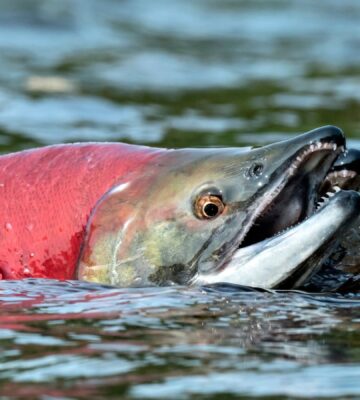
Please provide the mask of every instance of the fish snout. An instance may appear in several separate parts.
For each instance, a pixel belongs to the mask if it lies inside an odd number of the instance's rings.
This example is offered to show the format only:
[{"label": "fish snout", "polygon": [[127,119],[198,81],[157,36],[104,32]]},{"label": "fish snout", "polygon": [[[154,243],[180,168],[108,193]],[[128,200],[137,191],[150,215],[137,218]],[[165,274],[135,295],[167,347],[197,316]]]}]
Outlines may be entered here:
[{"label": "fish snout", "polygon": [[313,130],[299,137],[304,136],[304,137],[309,136],[309,139],[313,141],[326,142],[326,143],[331,142],[335,144],[340,147],[345,145],[345,137],[343,131],[339,128],[335,126],[329,125],[327,126],[321,127]]}]

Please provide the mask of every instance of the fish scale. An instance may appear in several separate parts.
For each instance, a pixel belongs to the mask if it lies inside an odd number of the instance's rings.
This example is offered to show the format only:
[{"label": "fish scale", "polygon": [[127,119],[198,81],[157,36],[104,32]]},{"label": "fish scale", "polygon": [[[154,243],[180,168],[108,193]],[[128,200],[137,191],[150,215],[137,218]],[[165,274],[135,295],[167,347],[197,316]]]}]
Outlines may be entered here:
[{"label": "fish scale", "polygon": [[[160,150],[114,143],[112,144],[90,144],[56,145],[7,155],[0,157],[0,195],[4,206],[0,208],[0,269],[2,277],[8,279],[18,279],[31,276],[64,279],[69,279],[73,277],[88,217],[92,209],[100,197],[130,171],[135,168],[140,171]],[[89,156],[93,167],[89,168]]]}]

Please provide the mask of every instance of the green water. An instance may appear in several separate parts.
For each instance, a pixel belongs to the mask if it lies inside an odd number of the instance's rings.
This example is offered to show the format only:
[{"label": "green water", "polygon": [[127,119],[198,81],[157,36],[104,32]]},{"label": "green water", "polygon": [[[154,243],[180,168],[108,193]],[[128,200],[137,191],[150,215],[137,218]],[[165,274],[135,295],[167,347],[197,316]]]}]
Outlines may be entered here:
[{"label": "green water", "polygon": [[[0,8],[0,151],[4,153],[36,146],[75,141],[120,141],[170,147],[261,145],[327,124],[339,125],[345,132],[351,146],[360,146],[360,3],[355,0],[252,0],[42,0],[1,0]],[[219,399],[252,398],[271,399],[306,398],[343,399],[360,397],[360,305],[358,296],[317,295],[245,292],[227,288],[210,290],[179,288],[120,290],[73,282],[31,281],[3,282],[0,286],[0,398],[81,399],[123,398],[128,399]]]}]

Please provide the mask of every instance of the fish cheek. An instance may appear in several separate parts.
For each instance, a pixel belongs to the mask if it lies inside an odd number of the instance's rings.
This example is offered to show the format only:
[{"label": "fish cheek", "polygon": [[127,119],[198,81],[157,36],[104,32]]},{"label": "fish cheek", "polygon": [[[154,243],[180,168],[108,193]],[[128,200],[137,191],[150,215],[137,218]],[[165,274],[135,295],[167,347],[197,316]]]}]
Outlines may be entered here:
[{"label": "fish cheek", "polygon": [[[79,263],[78,271],[80,279],[91,282],[99,282],[107,284],[112,283],[109,274],[109,267],[112,261],[112,251],[114,244],[114,235],[110,233],[104,235],[99,238],[92,244],[87,243],[82,251],[82,258]],[[85,257],[86,262],[83,261]]]},{"label": "fish cheek", "polygon": [[177,221],[171,221],[160,222],[150,228],[147,235],[144,239],[144,257],[151,266],[151,272],[148,279],[151,283],[158,285],[181,284],[186,284],[196,272],[195,268],[197,256],[202,245],[202,239],[200,234],[189,231],[186,225]]}]

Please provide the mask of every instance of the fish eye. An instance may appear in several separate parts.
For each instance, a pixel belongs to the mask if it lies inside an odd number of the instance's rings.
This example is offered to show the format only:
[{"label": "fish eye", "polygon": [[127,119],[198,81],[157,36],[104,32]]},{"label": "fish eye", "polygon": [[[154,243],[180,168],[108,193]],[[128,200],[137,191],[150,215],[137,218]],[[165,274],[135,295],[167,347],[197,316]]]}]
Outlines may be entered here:
[{"label": "fish eye", "polygon": [[249,169],[249,176],[252,177],[259,177],[262,173],[264,169],[264,165],[261,163],[254,163]]},{"label": "fish eye", "polygon": [[195,214],[198,218],[203,219],[213,219],[220,215],[224,211],[225,205],[220,194],[202,194],[196,199],[195,204]]}]

